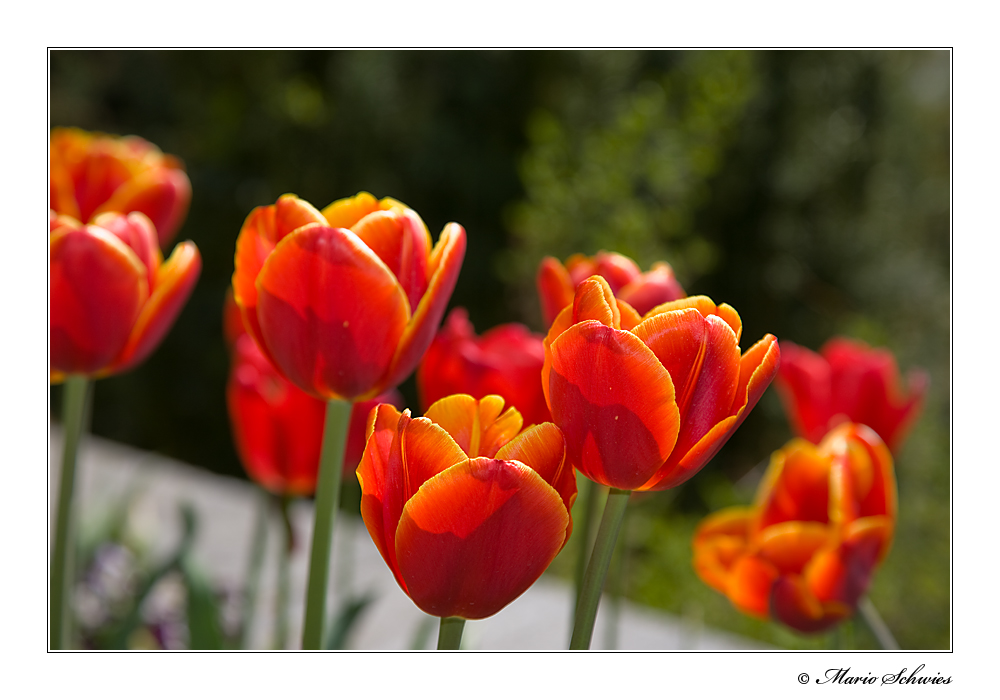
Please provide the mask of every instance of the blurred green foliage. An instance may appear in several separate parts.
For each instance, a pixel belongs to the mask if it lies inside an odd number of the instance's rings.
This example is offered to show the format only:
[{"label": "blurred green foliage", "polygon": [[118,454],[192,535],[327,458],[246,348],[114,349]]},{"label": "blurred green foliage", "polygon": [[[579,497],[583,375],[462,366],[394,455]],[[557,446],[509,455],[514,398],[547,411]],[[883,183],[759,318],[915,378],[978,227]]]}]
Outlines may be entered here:
[{"label": "blurred green foliage", "polygon": [[[50,54],[51,124],[142,136],[185,161],[195,194],[181,237],[197,242],[205,265],[193,297],[159,350],[136,371],[96,383],[93,432],[228,474],[242,474],[229,435],[223,391],[229,364],[221,334],[221,310],[240,224],[252,208],[292,191],[320,206],[363,189],[400,199],[419,211],[434,234],[453,219],[469,230],[468,254],[451,304],[465,306],[478,330],[515,319],[541,330],[533,277],[541,256],[616,250],[634,257],[644,269],[659,258],[671,262],[687,292],[731,303],[743,317],[745,346],[768,333],[816,349],[834,334],[850,335],[893,350],[902,368],[923,366],[932,378],[926,406],[897,460],[901,514],[895,546],[875,580],[871,597],[905,649],[950,647],[950,55],[943,51],[751,52],[428,52],[55,51]],[[716,508],[749,501],[770,453],[792,436],[772,389],[707,469],[683,487],[636,503],[623,542],[629,598],[792,649],[830,646],[833,637],[806,637],[744,617],[693,575],[689,539],[699,519]],[[858,625],[852,642],[864,648],[875,643]],[[567,547],[552,570],[570,575]],[[415,406],[412,380],[401,388]]]}]

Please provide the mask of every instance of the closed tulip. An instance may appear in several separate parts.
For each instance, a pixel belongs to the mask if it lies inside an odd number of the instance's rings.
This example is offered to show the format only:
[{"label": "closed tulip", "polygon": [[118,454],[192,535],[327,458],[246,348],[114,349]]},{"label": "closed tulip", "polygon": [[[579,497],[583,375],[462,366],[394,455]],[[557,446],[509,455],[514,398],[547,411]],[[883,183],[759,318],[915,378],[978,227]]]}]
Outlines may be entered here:
[{"label": "closed tulip", "polygon": [[576,254],[570,257],[564,265],[554,257],[545,257],[539,268],[536,281],[545,325],[549,326],[563,308],[572,303],[575,290],[583,281],[594,275],[599,275],[605,278],[616,297],[631,305],[641,316],[659,304],[683,298],[686,294],[675,277],[671,266],[665,262],[654,263],[650,270],[644,273],[632,259],[618,253],[601,251],[592,257]]},{"label": "closed tulip", "polygon": [[494,327],[480,337],[476,335],[465,309],[457,308],[452,310],[424,357],[417,371],[417,385],[423,407],[427,407],[445,396],[464,393],[479,399],[492,393],[502,396],[508,404],[518,409],[527,425],[551,421],[542,390],[540,375],[544,360],[543,336],[531,332],[519,323],[508,323]]},{"label": "closed tulip", "polygon": [[321,212],[293,195],[282,195],[275,204],[254,209],[244,223],[237,242],[233,288],[247,328],[265,354],[289,380],[312,395],[325,399],[365,400],[399,384],[413,371],[437,330],[456,281],[465,250],[465,231],[456,223],[446,225],[435,247],[418,214],[393,199],[377,200],[366,192],[351,198],[336,201]]},{"label": "closed tulip", "polygon": [[104,212],[140,212],[148,216],[155,226],[160,247],[165,247],[172,240],[187,214],[191,196],[191,185],[181,163],[176,157],[164,154],[154,145],[137,136],[117,137],[70,128],[56,128],[50,134],[50,207],[58,214],[89,222]]},{"label": "closed tulip", "polygon": [[561,311],[546,337],[542,385],[553,419],[566,436],[568,456],[576,467],[591,480],[626,492],[670,489],[689,479],[718,452],[759,399],[777,371],[780,356],[777,341],[770,333],[741,355],[739,346],[742,324],[736,310],[725,304],[717,305],[706,296],[691,297],[659,305],[641,317],[628,303],[616,299],[604,278],[595,275],[577,288],[573,303]]},{"label": "closed tulip", "polygon": [[361,515],[376,545],[403,590],[421,610],[433,616],[479,619],[493,615],[523,593],[541,574],[564,545],[572,528],[570,510],[576,495],[575,473],[565,458],[565,444],[560,430],[549,422],[521,431],[522,419],[516,408],[503,411],[504,399],[493,395],[477,400],[467,395],[454,395],[434,403],[420,419],[383,403],[369,417],[367,446],[357,473],[362,491]]},{"label": "closed tulip", "polygon": [[[237,306],[229,294],[224,309],[224,326],[232,354],[232,365],[227,387],[227,402],[234,440],[239,457],[250,478],[272,493],[282,496],[309,496],[315,492],[326,409],[326,402],[307,394],[284,378],[265,357],[242,325]],[[368,412],[378,403],[402,404],[402,397],[394,390],[371,400],[352,405],[343,470],[345,476],[355,471],[363,453]]]},{"label": "closed tulip", "polygon": [[861,423],[870,426],[895,453],[900,448],[906,435],[920,413],[929,381],[927,374],[920,370],[910,371],[904,388],[894,356],[884,348],[873,349],[862,341],[846,338],[834,338],[827,342],[818,354],[808,349],[786,341],[782,342],[782,366],[777,378],[777,386],[793,428],[800,436],[817,443],[830,429],[843,422]]},{"label": "closed tulip", "polygon": [[853,614],[861,596],[867,591],[874,571],[886,555],[891,544],[896,518],[896,488],[892,457],[883,441],[867,426],[844,423],[830,432],[818,446],[797,437],[772,455],[770,466],[762,481],[753,506],[729,508],[707,517],[698,527],[693,542],[695,571],[707,584],[726,595],[737,609],[760,618],[773,618],[798,631],[807,633],[825,630]]},{"label": "closed tulip", "polygon": [[130,369],[144,360],[158,345],[175,320],[194,287],[201,269],[201,260],[197,247],[189,241],[178,244],[168,260],[163,261],[153,223],[143,213],[119,214],[111,212],[97,215],[93,224],[85,225],[72,218],[50,214],[50,374],[53,382],[60,382],[69,374],[100,377]]}]

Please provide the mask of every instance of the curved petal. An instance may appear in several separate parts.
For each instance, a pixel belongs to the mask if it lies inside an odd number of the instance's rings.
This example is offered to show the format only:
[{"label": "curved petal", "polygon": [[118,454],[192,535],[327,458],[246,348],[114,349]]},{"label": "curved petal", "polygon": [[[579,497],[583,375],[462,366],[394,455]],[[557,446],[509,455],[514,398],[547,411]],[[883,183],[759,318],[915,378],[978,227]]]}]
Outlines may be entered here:
[{"label": "curved petal", "polygon": [[143,361],[160,343],[173,324],[194,288],[201,270],[201,258],[197,247],[189,240],[176,246],[170,258],[157,270],[155,287],[152,294],[144,305],[125,346],[114,363],[113,371],[121,371],[132,368]]},{"label": "curved petal", "polygon": [[187,215],[191,197],[191,184],[185,172],[178,168],[160,167],[151,168],[130,179],[117,188],[112,196],[96,210],[95,214],[111,211],[126,212],[140,212],[148,216],[154,225],[157,232],[159,245],[165,248],[174,237]]},{"label": "curved petal", "polygon": [[[552,423],[543,423],[531,427],[518,435],[496,452],[496,459],[521,462],[529,466],[559,493],[569,514],[577,495],[577,484],[574,470],[566,459],[566,451],[565,440],[560,429]],[[572,533],[572,519],[570,518],[566,534],[567,541]]]},{"label": "curved petal", "polygon": [[336,228],[351,228],[367,215],[373,212],[406,207],[400,203],[390,198],[377,199],[369,193],[362,191],[356,195],[335,201],[326,207],[321,212],[330,226]]},{"label": "curved petal", "polygon": [[774,336],[768,335],[744,354],[740,361],[740,380],[735,394],[732,414],[718,423],[707,433],[676,462],[667,465],[641,490],[661,490],[679,485],[690,478],[714,457],[741,424],[767,388],[777,371],[779,360],[778,344]]},{"label": "curved petal", "polygon": [[573,326],[553,341],[549,349],[548,393],[554,422],[564,431],[570,461],[592,480],[615,488],[631,490],[644,484],[667,458],[676,441],[680,420],[670,376],[649,348],[631,333],[616,330],[596,321],[588,321]]},{"label": "curved petal", "polygon": [[446,397],[433,404],[425,413],[425,417],[431,420],[449,433],[461,449],[470,457],[493,457],[501,446],[517,435],[523,424],[521,414],[512,407],[503,413],[504,399],[496,395],[489,395],[478,401],[466,393]]},{"label": "curved petal", "polygon": [[393,273],[406,294],[411,308],[416,309],[427,287],[427,266],[431,248],[431,240],[418,216],[410,210],[400,212],[389,210],[378,210],[367,215],[351,228],[359,237],[387,266]]},{"label": "curved petal", "polygon": [[772,615],[788,626],[800,632],[813,633],[827,629],[851,614],[852,609],[833,601],[824,604],[817,599],[801,576],[794,575],[780,577],[773,587],[770,605]]},{"label": "curved petal", "polygon": [[699,525],[692,542],[693,554],[693,567],[697,575],[708,585],[725,594],[728,589],[730,572],[737,560],[747,553],[749,526],[751,522],[751,509],[744,507],[730,507],[706,517]]},{"label": "curved petal", "polygon": [[521,463],[478,457],[451,468],[428,480],[406,505],[396,533],[396,557],[408,593],[418,607],[430,615],[480,619],[491,616],[522,594],[543,572],[563,545],[569,516],[558,493],[534,471]]},{"label": "curved petal", "polygon": [[756,505],[759,515],[758,527],[762,530],[774,524],[789,521],[811,521],[826,524],[829,520],[829,484],[830,466],[828,457],[811,444],[802,440],[793,440],[783,449],[774,453],[768,471],[760,485]]},{"label": "curved petal", "polygon": [[727,304],[716,305],[709,297],[700,295],[663,303],[655,307],[643,316],[644,320],[653,316],[672,311],[687,309],[695,309],[703,316],[716,315],[727,323],[734,331],[738,344],[742,330],[742,323],[737,311]]},{"label": "curved petal", "polygon": [[766,618],[768,614],[771,590],[779,575],[777,571],[771,564],[757,556],[747,555],[738,559],[732,566],[728,580],[726,594],[735,607],[745,613],[755,617]]},{"label": "curved petal", "polygon": [[135,212],[125,215],[115,212],[110,212],[94,217],[94,224],[113,233],[131,248],[146,268],[148,288],[153,291],[156,281],[157,270],[162,263],[162,257],[157,239],[157,234],[152,222],[143,213]]},{"label": "curved petal", "polygon": [[366,447],[356,473],[362,493],[360,508],[362,518],[373,541],[401,587],[405,592],[406,586],[400,575],[396,562],[395,535],[400,515],[405,504],[401,475],[403,470],[401,433],[411,420],[409,411],[398,412],[391,404],[379,404],[369,415]]},{"label": "curved petal", "polygon": [[380,383],[380,390],[397,386],[413,371],[430,344],[441,322],[459,273],[466,249],[466,232],[459,224],[449,223],[444,228],[437,244],[432,251],[429,263],[430,279],[427,288],[415,312],[406,327],[399,342],[388,373]]},{"label": "curved petal", "polygon": [[301,389],[323,398],[363,398],[379,393],[381,380],[403,334],[408,318],[408,303],[395,278],[382,261],[349,230],[313,225],[300,228],[281,240],[267,259],[257,279],[258,303],[257,314],[265,343],[280,370]]},{"label": "curved petal", "polygon": [[66,374],[93,374],[108,366],[126,343],[140,310],[148,297],[147,271],[135,253],[114,234],[95,225],[77,228],[63,227],[50,234],[50,364],[52,370]]},{"label": "curved petal", "polygon": [[822,549],[831,545],[835,538],[829,526],[821,523],[805,521],[790,521],[772,525],[759,532],[755,540],[761,556],[773,565],[782,574],[801,573],[808,562]]},{"label": "curved petal", "polygon": [[891,537],[892,524],[887,517],[873,517],[858,520],[849,527],[842,544],[823,550],[811,561],[805,570],[804,575],[810,589],[820,601],[837,601],[851,608],[855,606],[859,598],[867,591],[880,555],[887,551]]},{"label": "curved petal", "polygon": [[620,290],[641,276],[641,269],[632,259],[618,253],[603,251],[599,251],[595,257],[596,270],[595,274],[599,275],[607,280],[616,297]]},{"label": "curved petal", "polygon": [[540,299],[543,322],[545,326],[550,326],[562,309],[573,303],[574,286],[567,270],[555,257],[547,256],[541,261],[536,278],[536,285]]},{"label": "curved petal", "polygon": [[633,306],[640,315],[644,315],[659,304],[684,298],[686,294],[674,275],[672,267],[664,261],[655,264],[649,272],[643,274],[622,287],[615,295],[620,299],[626,301]]},{"label": "curved petal", "polygon": [[574,324],[586,321],[594,320],[604,325],[621,330],[621,316],[616,299],[608,283],[602,276],[592,276],[579,285],[574,296],[572,318]]},{"label": "curved petal", "polygon": [[728,416],[737,390],[740,370],[740,355],[734,332],[723,320],[714,315],[704,317],[692,308],[648,317],[631,331],[650,348],[670,374],[676,394],[676,400],[681,416],[681,426],[675,447],[668,464],[677,463],[712,427]]}]

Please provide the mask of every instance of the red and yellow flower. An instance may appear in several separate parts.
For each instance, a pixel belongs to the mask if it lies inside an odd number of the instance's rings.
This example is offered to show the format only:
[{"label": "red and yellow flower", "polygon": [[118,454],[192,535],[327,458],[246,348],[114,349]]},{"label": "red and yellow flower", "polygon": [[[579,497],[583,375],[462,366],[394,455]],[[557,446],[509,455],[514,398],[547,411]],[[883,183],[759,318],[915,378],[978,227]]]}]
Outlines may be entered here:
[{"label": "red and yellow flower", "polygon": [[365,400],[396,386],[412,372],[432,340],[457,279],[465,249],[465,230],[456,223],[447,224],[433,249],[427,229],[417,213],[391,198],[377,200],[366,192],[333,203],[321,212],[294,195],[282,195],[274,205],[255,208],[247,218],[238,237],[232,286],[247,328],[270,361],[292,382],[309,393],[323,399]]},{"label": "red and yellow flower", "polygon": [[420,609],[433,616],[479,619],[493,615],[523,593],[542,573],[569,538],[573,524],[569,513],[576,496],[575,475],[567,460],[562,432],[549,422],[521,431],[522,418],[515,408],[505,410],[502,397],[491,395],[478,401],[467,395],[454,395],[434,403],[420,419],[383,403],[369,417],[367,446],[357,473],[362,491],[361,513],[369,533],[401,587]]},{"label": "red and yellow flower", "polygon": [[476,335],[465,309],[455,308],[451,312],[418,367],[416,378],[422,406],[426,407],[448,395],[464,393],[479,399],[492,393],[502,396],[508,404],[518,409],[527,425],[551,421],[542,390],[540,377],[544,359],[543,336],[530,332],[523,324],[509,323],[494,327],[480,337]]},{"label": "red and yellow flower", "polygon": [[100,377],[128,370],[141,362],[156,348],[175,320],[194,287],[201,269],[201,259],[197,247],[189,241],[178,244],[169,259],[164,262],[157,241],[156,230],[149,218],[137,212],[126,215],[110,212],[97,215],[92,224],[84,225],[75,219],[50,212],[50,374],[52,382],[61,382],[70,374]]},{"label": "red and yellow flower", "polygon": [[654,263],[650,270],[644,273],[633,260],[618,253],[602,251],[591,257],[577,254],[570,257],[564,265],[554,257],[544,257],[538,271],[536,281],[545,325],[550,326],[560,311],[573,301],[575,289],[585,280],[594,275],[599,275],[605,278],[615,296],[629,304],[641,315],[646,313],[659,304],[683,298],[687,296],[675,277],[671,266],[665,262]]},{"label": "red and yellow flower", "polygon": [[719,450],[749,413],[777,372],[780,357],[776,338],[769,334],[740,355],[741,319],[733,308],[703,296],[691,297],[659,305],[641,317],[628,303],[615,298],[607,281],[596,275],[579,285],[572,304],[561,311],[546,337],[542,385],[553,419],[566,436],[568,456],[576,468],[593,481],[622,490],[662,490],[682,484],[704,466]]},{"label": "red and yellow flower", "polygon": [[905,390],[894,356],[884,348],[872,349],[862,341],[846,338],[834,338],[827,342],[818,354],[808,349],[786,341],[781,343],[783,361],[776,383],[794,430],[801,436],[816,443],[831,429],[842,422],[862,423],[871,427],[894,452],[898,450],[920,412],[929,382],[927,374],[919,369],[909,372]]},{"label": "red and yellow flower", "polygon": [[95,217],[106,212],[140,212],[148,216],[155,226],[160,246],[164,248],[172,241],[187,213],[191,196],[191,185],[180,161],[174,156],[163,154],[156,146],[137,136],[117,137],[70,128],[56,128],[50,134],[50,208],[60,215],[66,215],[84,222],[92,222]]},{"label": "red and yellow flower", "polygon": [[707,584],[726,595],[737,609],[755,617],[773,618],[800,632],[820,632],[852,615],[861,596],[867,591],[874,571],[887,554],[892,541],[897,512],[896,487],[891,454],[882,440],[867,425],[843,424],[831,431],[818,446],[797,437],[772,455],[770,466],[762,481],[753,506],[727,508],[708,517],[698,526],[693,543],[695,571]]}]

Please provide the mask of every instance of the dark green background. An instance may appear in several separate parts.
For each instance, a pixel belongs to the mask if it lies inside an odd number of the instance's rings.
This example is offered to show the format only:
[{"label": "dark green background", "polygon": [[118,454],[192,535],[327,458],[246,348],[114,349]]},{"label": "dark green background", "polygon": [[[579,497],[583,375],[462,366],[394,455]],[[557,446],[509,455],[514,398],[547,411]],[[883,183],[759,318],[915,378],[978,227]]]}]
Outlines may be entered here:
[{"label": "dark green background", "polygon": [[[687,291],[732,304],[744,320],[744,349],[768,332],[816,349],[833,334],[848,334],[892,349],[903,368],[922,366],[932,377],[924,413],[898,457],[900,525],[896,543],[871,593],[905,648],[947,648],[950,643],[949,275],[950,57],[947,52],[600,52],[54,51],[50,53],[50,123],[118,134],[138,134],[184,160],[194,189],[191,210],[178,238],[196,241],[205,265],[194,294],[165,342],[141,368],[96,383],[93,433],[172,456],[222,474],[243,475],[230,440],[224,397],[228,361],[221,333],[221,306],[232,273],[235,238],[250,209],[291,191],[320,207],[361,190],[402,200],[419,212],[435,236],[448,220],[467,228],[469,249],[451,304],[467,307],[478,330],[516,319],[542,331],[532,277],[542,255],[615,249],[634,257],[644,268],[657,259],[671,261]],[[829,646],[830,637],[806,638],[742,616],[690,573],[690,535],[699,518],[721,506],[750,501],[762,461],[792,436],[773,388],[707,469],[684,488],[639,503],[625,537],[630,597],[785,646]],[[415,408],[411,378],[401,389]],[[561,556],[554,571],[569,572]],[[854,644],[871,644],[860,631]]]}]

